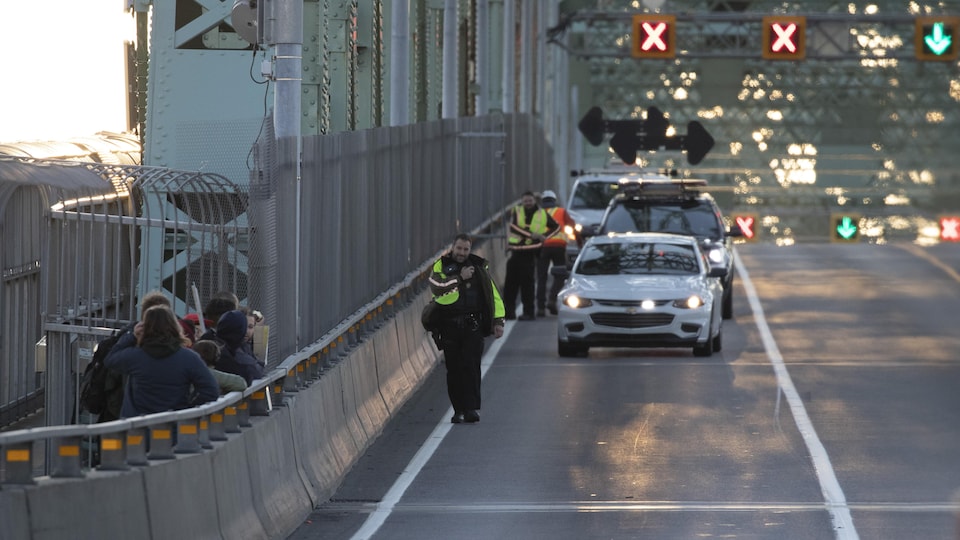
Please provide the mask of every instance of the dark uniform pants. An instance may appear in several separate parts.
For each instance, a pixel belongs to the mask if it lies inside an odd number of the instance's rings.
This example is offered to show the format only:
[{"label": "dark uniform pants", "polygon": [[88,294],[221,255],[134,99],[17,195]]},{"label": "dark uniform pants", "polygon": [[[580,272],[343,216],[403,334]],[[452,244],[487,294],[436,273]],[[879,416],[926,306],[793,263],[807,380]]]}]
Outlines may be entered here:
[{"label": "dark uniform pants", "polygon": [[562,288],[564,280],[554,277],[552,285],[548,296],[547,291],[547,286],[551,264],[555,266],[562,266],[566,264],[566,246],[555,246],[547,245],[541,248],[541,252],[538,259],[537,274],[537,307],[541,310],[548,306],[555,307],[557,295]]},{"label": "dark uniform pants", "polygon": [[481,362],[484,346],[484,338],[479,317],[475,316],[461,316],[445,321],[441,331],[441,340],[446,368],[446,376],[448,396],[455,411],[460,413],[470,410],[479,410],[481,406]]},{"label": "dark uniform pants", "polygon": [[535,272],[539,250],[531,250],[527,251],[512,251],[506,264],[506,276],[503,291],[503,300],[506,314],[509,319],[516,315],[516,298],[519,290],[525,314],[535,315],[534,305],[535,297]]}]

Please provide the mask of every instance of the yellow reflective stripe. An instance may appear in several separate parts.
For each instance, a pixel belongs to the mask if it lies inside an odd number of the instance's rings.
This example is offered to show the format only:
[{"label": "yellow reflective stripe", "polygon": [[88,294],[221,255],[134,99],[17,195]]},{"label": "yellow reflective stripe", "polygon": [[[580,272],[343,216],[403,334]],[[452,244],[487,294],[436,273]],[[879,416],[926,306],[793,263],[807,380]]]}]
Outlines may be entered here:
[{"label": "yellow reflective stripe", "polygon": [[30,450],[8,450],[6,454],[6,462],[26,462],[30,461]]}]

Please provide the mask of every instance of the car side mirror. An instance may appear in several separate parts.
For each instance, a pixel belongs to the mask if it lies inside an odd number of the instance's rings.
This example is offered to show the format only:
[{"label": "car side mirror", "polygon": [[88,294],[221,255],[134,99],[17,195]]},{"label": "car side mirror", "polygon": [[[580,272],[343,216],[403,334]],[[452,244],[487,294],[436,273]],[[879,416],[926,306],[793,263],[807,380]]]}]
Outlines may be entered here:
[{"label": "car side mirror", "polygon": [[569,276],[571,272],[571,268],[565,265],[562,266],[558,265],[553,265],[550,270],[551,275],[556,279],[566,280]]},{"label": "car side mirror", "polygon": [[732,237],[742,237],[743,233],[741,228],[739,224],[735,224],[728,228],[727,236]]},{"label": "car side mirror", "polygon": [[600,225],[598,224],[593,224],[582,228],[580,232],[581,237],[585,239],[595,236],[599,235]]},{"label": "car side mirror", "polygon": [[727,268],[720,266],[711,266],[709,273],[708,272],[709,277],[722,278],[727,275]]}]

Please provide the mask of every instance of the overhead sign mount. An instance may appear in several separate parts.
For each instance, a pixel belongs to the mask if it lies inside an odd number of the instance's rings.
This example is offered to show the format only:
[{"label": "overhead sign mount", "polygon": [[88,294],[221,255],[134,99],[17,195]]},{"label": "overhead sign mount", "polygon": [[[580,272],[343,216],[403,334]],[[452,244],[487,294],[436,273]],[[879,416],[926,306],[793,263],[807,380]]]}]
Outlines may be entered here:
[{"label": "overhead sign mount", "polygon": [[646,119],[612,120],[604,120],[602,110],[598,107],[592,107],[578,124],[579,130],[592,145],[599,146],[603,141],[606,134],[612,134],[609,147],[626,163],[634,163],[638,151],[677,150],[686,151],[688,162],[693,165],[699,164],[714,145],[714,139],[698,121],[688,122],[686,135],[667,135],[670,124],[661,111],[655,107],[648,107]]}]

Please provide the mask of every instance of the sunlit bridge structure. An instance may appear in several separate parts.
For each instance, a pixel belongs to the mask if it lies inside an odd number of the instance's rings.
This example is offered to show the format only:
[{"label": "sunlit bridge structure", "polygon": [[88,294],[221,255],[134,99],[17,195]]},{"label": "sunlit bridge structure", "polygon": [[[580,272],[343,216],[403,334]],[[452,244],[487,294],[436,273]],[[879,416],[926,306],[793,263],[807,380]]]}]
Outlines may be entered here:
[{"label": "sunlit bridge structure", "polygon": [[[915,50],[919,17],[951,14],[947,2],[806,2],[789,5],[770,1],[677,1],[652,9],[646,1],[603,2],[602,10],[583,9],[567,13],[553,32],[553,42],[568,51],[579,92],[611,118],[643,118],[648,107],[660,108],[675,126],[697,119],[717,141],[709,155],[692,173],[709,179],[712,185],[734,188],[738,196],[723,203],[729,207],[754,206],[762,213],[777,214],[775,236],[810,229],[797,221],[810,210],[799,206],[863,206],[864,215],[880,217],[903,214],[935,215],[940,204],[958,201],[960,184],[954,156],[960,119],[960,80],[957,61],[923,61]],[[632,22],[638,14],[675,14],[675,50],[666,57],[632,55]],[[802,54],[776,59],[764,59],[764,25],[779,17],[804,19],[803,39],[794,50]],[[677,156],[651,154],[643,157],[655,164],[685,166]],[[897,234],[895,226],[877,228],[878,240]],[[779,41],[797,38],[783,29]],[[923,227],[911,225],[909,235]]]}]

